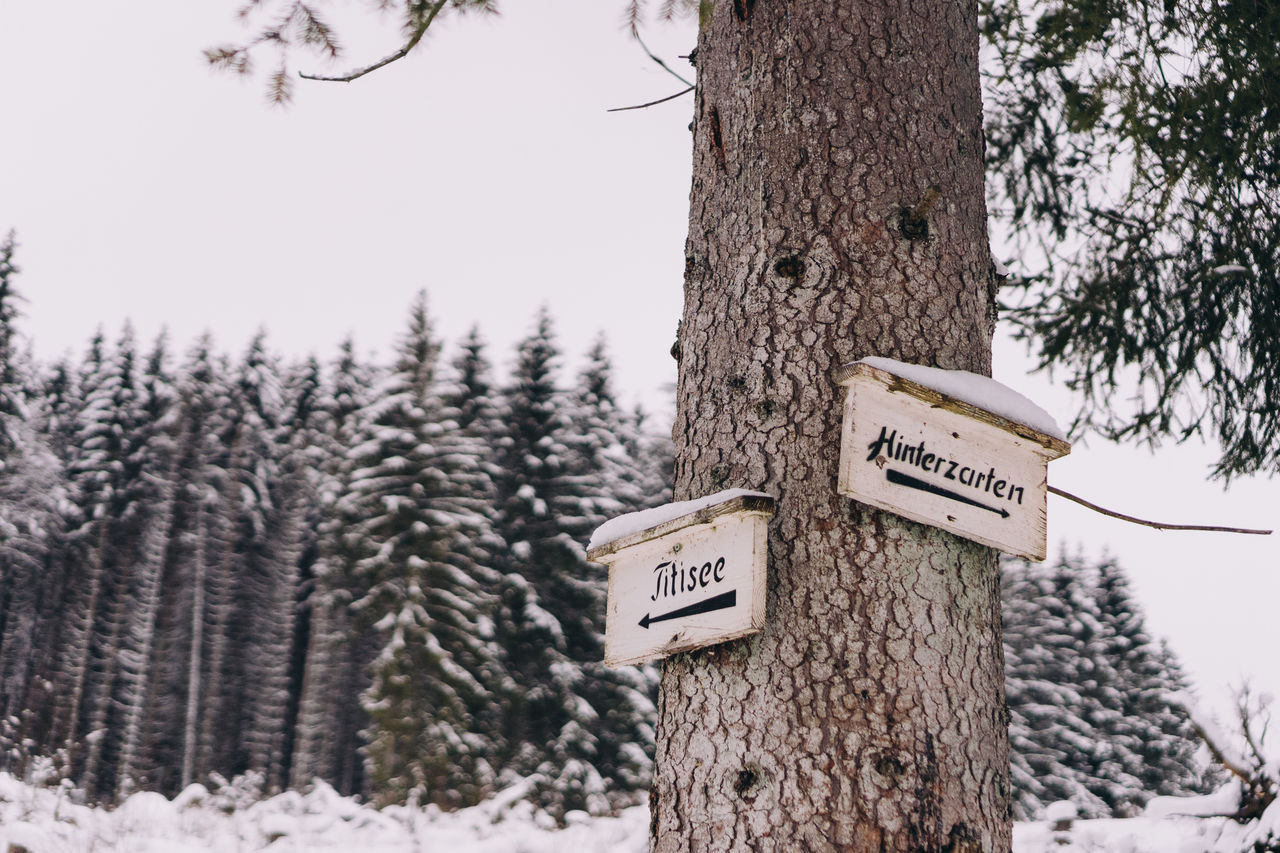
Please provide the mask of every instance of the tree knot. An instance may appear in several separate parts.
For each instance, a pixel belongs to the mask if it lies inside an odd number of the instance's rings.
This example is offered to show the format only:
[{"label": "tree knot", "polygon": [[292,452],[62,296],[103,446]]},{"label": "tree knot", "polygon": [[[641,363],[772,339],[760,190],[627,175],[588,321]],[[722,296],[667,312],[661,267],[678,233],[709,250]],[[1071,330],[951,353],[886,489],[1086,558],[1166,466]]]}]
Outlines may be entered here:
[{"label": "tree knot", "polygon": [[913,208],[903,208],[900,213],[900,227],[904,236],[912,240],[928,238],[929,232],[927,217],[941,196],[940,188],[934,185],[929,187],[922,199]]}]

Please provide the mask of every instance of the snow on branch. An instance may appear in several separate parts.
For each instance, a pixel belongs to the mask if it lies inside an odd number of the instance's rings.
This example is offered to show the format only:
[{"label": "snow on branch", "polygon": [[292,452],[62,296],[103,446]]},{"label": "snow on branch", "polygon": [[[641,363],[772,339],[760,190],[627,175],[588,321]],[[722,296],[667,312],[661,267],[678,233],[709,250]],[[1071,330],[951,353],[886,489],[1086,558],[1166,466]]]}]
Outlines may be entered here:
[{"label": "snow on branch", "polygon": [[1247,751],[1240,750],[1209,716],[1203,713],[1188,693],[1180,691],[1166,697],[1170,704],[1183,708],[1187,713],[1192,725],[1216,761],[1240,781],[1238,808],[1232,819],[1242,822],[1253,820],[1261,816],[1276,799],[1280,788],[1280,761],[1269,761],[1262,750],[1270,720],[1270,696],[1261,696],[1255,702],[1246,686],[1237,693],[1237,711],[1240,734]]}]

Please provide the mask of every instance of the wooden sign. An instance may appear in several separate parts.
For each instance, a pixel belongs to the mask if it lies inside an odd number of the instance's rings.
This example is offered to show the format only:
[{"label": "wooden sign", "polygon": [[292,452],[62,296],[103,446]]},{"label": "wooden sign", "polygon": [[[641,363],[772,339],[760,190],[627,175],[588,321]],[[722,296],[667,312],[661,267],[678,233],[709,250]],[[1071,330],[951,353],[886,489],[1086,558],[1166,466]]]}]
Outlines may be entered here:
[{"label": "wooden sign", "polygon": [[862,362],[844,367],[836,378],[847,390],[843,419],[838,491],[859,501],[1007,552],[1038,561],[1046,557],[1047,463],[1070,452],[1068,442]]},{"label": "wooden sign", "polygon": [[768,519],[774,514],[775,503],[772,497],[751,494],[736,496],[642,530],[588,551],[588,559],[609,566],[605,664],[612,667],[633,664],[746,636],[763,629],[765,616]]}]

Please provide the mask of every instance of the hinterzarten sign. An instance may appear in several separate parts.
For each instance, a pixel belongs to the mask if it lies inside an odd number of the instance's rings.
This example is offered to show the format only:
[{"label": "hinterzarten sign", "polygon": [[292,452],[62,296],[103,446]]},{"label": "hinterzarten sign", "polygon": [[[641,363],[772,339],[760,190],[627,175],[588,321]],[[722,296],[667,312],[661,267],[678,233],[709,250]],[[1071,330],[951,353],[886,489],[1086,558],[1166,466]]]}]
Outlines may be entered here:
[{"label": "hinterzarten sign", "polygon": [[1071,451],[1067,442],[862,362],[844,367],[836,378],[847,390],[843,419],[839,481],[839,493],[879,508],[1034,561],[1046,558],[1047,463]]},{"label": "hinterzarten sign", "polygon": [[768,519],[774,514],[775,500],[763,494],[736,495],[588,550],[588,559],[609,566],[605,664],[614,667],[637,663],[749,635],[763,629],[765,614]]}]

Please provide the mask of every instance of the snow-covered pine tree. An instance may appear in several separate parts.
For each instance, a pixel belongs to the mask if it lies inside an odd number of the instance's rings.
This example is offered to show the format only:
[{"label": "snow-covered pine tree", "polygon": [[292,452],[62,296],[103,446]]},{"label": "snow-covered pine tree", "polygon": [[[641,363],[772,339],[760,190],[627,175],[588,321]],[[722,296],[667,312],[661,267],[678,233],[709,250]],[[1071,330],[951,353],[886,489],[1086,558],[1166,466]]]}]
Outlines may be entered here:
[{"label": "snow-covered pine tree", "polygon": [[46,368],[35,371],[35,387],[32,393],[32,423],[64,467],[69,462],[74,435],[75,415],[82,406],[82,395],[76,370],[64,356]]},{"label": "snow-covered pine tree", "polygon": [[576,541],[560,529],[558,518],[578,515],[577,506],[563,506],[570,451],[564,443],[568,427],[563,394],[557,386],[558,356],[548,312],[541,310],[534,331],[518,344],[515,369],[501,394],[498,419],[504,428],[499,441],[497,493],[498,532],[506,546],[500,563],[503,573],[497,632],[514,688],[505,696],[504,735],[508,751],[503,768],[508,779],[539,773],[546,782],[541,804],[553,809],[583,808],[593,795],[603,808],[603,780],[581,780],[594,769],[596,714],[576,696],[582,677],[581,662],[596,651],[589,620],[590,608],[597,603],[595,591],[579,570]]},{"label": "snow-covered pine tree", "polygon": [[171,795],[218,767],[213,763],[208,738],[204,736],[205,710],[210,685],[218,683],[211,673],[210,639],[226,606],[228,585],[222,559],[227,535],[220,497],[227,491],[226,450],[222,443],[231,415],[226,361],[214,352],[212,339],[205,335],[193,345],[175,382],[178,395],[173,513],[157,615],[152,698],[147,715],[147,771],[151,788]]},{"label": "snow-covered pine tree", "polygon": [[312,612],[311,600],[315,587],[315,565],[319,555],[320,537],[319,529],[324,519],[321,493],[331,450],[326,440],[332,429],[326,397],[327,386],[321,365],[314,356],[286,370],[285,383],[285,414],[282,426],[281,502],[298,521],[299,549],[296,571],[295,604],[296,615],[289,649],[287,699],[283,723],[282,768],[286,775],[283,780],[293,784],[293,763],[298,744],[299,720],[306,673],[306,657],[311,646]]},{"label": "snow-covered pine tree", "polygon": [[514,682],[502,663],[506,654],[500,646],[495,626],[503,577],[499,567],[507,547],[498,530],[497,483],[501,475],[498,450],[505,427],[498,421],[500,411],[485,343],[477,326],[472,327],[459,345],[441,391],[442,398],[458,429],[480,453],[475,481],[478,494],[482,495],[487,524],[479,536],[467,541],[467,548],[487,569],[483,577],[488,599],[488,609],[480,624],[495,666],[487,682],[495,700],[485,706],[485,715],[476,718],[476,726],[490,746],[494,772],[510,750],[505,738],[504,706]]},{"label": "snow-covered pine tree", "polygon": [[497,699],[492,688],[501,674],[489,633],[493,572],[484,565],[488,556],[477,544],[486,539],[488,526],[488,479],[481,463],[486,449],[460,428],[442,396],[436,374],[440,348],[432,333],[422,293],[411,307],[408,331],[398,346],[396,366],[366,413],[367,435],[354,452],[359,468],[353,474],[344,514],[359,520],[349,532],[360,554],[353,567],[360,594],[353,604],[357,632],[373,632],[381,645],[371,667],[371,683],[365,695],[369,723],[366,749],[370,790],[382,803],[418,799],[451,808],[475,803],[492,789],[493,743],[476,721],[496,719]]},{"label": "snow-covered pine tree", "polygon": [[[496,442],[499,428],[495,420],[495,405],[492,367],[485,353],[485,345],[478,327],[473,325],[458,347],[458,352],[452,363],[453,373],[451,387],[445,391],[445,401],[456,413],[457,425],[463,430],[488,444]],[[488,469],[494,474],[499,469],[491,463]]]},{"label": "snow-covered pine tree", "polygon": [[1112,663],[1118,682],[1119,705],[1112,719],[1114,728],[1102,728],[1109,742],[1124,745],[1114,756],[1114,763],[1104,761],[1099,775],[1116,778],[1118,796],[1110,802],[1113,812],[1135,811],[1154,795],[1183,795],[1208,792],[1205,770],[1196,759],[1198,737],[1184,707],[1169,703],[1169,697],[1189,688],[1178,661],[1166,643],[1154,641],[1146,630],[1141,609],[1130,591],[1128,579],[1120,566],[1112,559],[1103,559],[1096,565],[1094,593],[1103,632],[1100,645],[1101,651]]},{"label": "snow-covered pine tree", "polygon": [[101,559],[107,538],[106,521],[84,512],[85,503],[101,503],[111,489],[107,486],[109,454],[102,447],[84,446],[84,414],[90,410],[90,399],[98,395],[103,379],[105,339],[100,328],[93,337],[75,378],[75,407],[68,410],[64,428],[67,438],[65,468],[70,499],[63,505],[63,524],[67,532],[62,555],[65,579],[58,608],[62,614],[59,627],[57,660],[54,669],[55,693],[60,697],[52,711],[51,736],[64,756],[67,773],[80,765],[82,736],[81,715],[88,674],[95,622],[104,573]]},{"label": "snow-covered pine tree", "polygon": [[1109,807],[1089,783],[1100,735],[1093,726],[1097,716],[1096,689],[1099,661],[1091,644],[1101,631],[1097,614],[1093,610],[1093,598],[1083,584],[1078,567],[1064,557],[1051,565],[1007,560],[1003,572],[1006,691],[1009,711],[1013,796],[1016,817],[1031,819],[1047,804],[1060,800],[1072,800],[1084,815],[1099,817],[1109,814]]},{"label": "snow-covered pine tree", "polygon": [[121,665],[126,656],[129,620],[140,573],[147,571],[140,561],[152,524],[167,525],[167,518],[152,518],[154,482],[147,460],[148,416],[142,369],[133,330],[127,323],[115,348],[91,356],[83,407],[78,418],[75,447],[70,473],[82,523],[74,535],[81,545],[72,558],[84,561],[75,568],[87,574],[90,594],[83,610],[90,629],[82,660],[85,668],[81,730],[73,734],[84,747],[79,781],[90,797],[112,797],[115,792],[115,773],[123,734]]},{"label": "snow-covered pine tree", "polygon": [[661,432],[655,432],[651,426],[652,416],[638,405],[633,412],[634,429],[629,440],[629,453],[639,472],[641,480],[641,491],[645,495],[644,508],[652,508],[673,501],[673,487],[675,448],[671,438],[669,427]]},{"label": "snow-covered pine tree", "polygon": [[53,630],[56,623],[62,564],[58,557],[61,529],[60,503],[65,497],[65,486],[60,465],[29,418],[26,387],[33,384],[29,366],[21,354],[16,326],[18,297],[13,281],[19,270],[13,262],[15,243],[12,231],[0,244],[0,767],[20,774],[31,753],[28,745],[44,745],[52,709]]},{"label": "snow-covered pine tree", "polygon": [[115,786],[117,799],[122,799],[133,790],[150,782],[141,765],[146,706],[156,645],[156,625],[160,602],[160,587],[173,524],[173,514],[176,491],[175,474],[178,452],[175,435],[177,419],[176,394],[167,364],[167,341],[162,333],[148,357],[142,377],[143,412],[131,450],[132,462],[139,468],[138,506],[145,519],[138,533],[132,557],[132,580],[126,600],[125,632],[119,655],[119,673],[115,699],[120,711],[120,746]]},{"label": "snow-covered pine tree", "polygon": [[27,423],[19,420],[5,425],[14,441],[0,457],[0,767],[20,775],[32,754],[55,752],[49,748],[53,712],[60,700],[54,681],[58,661],[56,640],[62,616],[59,605],[65,589],[65,564],[61,558],[64,519],[60,509],[67,496],[66,480],[58,460],[44,443],[42,436]]},{"label": "snow-covered pine tree", "polygon": [[13,282],[20,270],[14,263],[16,247],[15,235],[12,229],[0,244],[0,455],[0,461],[4,459],[17,442],[17,437],[14,433],[17,425],[25,419],[25,408],[17,363],[18,346],[16,327],[18,312],[17,303],[20,298]]},{"label": "snow-covered pine tree", "polygon": [[[640,432],[638,419],[618,406],[612,379],[612,369],[602,335],[590,348],[572,394],[567,444],[571,451],[571,474],[566,480],[567,498],[577,498],[577,514],[559,517],[565,531],[583,546],[594,529],[614,516],[647,508],[654,497],[651,468],[637,454],[643,453],[646,437]],[[578,692],[600,718],[595,730],[597,739],[594,767],[607,782],[612,806],[628,805],[638,793],[646,792],[651,781],[657,670],[653,667],[611,669],[604,666],[602,645],[608,578],[605,568],[583,561],[580,579],[592,585],[596,600],[588,612],[596,643],[590,657],[581,658],[583,679]]]},{"label": "snow-covered pine tree", "polygon": [[[510,751],[504,770],[513,775],[539,774],[545,781],[539,795],[542,805],[557,814],[573,808],[596,813],[609,809],[615,785],[596,765],[618,766],[619,755],[604,756],[602,746],[613,738],[606,732],[608,707],[595,708],[588,696],[605,688],[585,664],[602,660],[602,623],[605,588],[600,567],[587,564],[583,548],[605,499],[591,485],[592,441],[614,446],[617,439],[575,435],[572,419],[575,409],[573,398],[558,387],[559,356],[548,312],[541,310],[532,333],[518,344],[515,370],[502,395],[499,420],[505,427],[499,444],[498,529],[506,545],[499,625],[501,642],[516,690],[507,697],[506,738]],[[616,753],[616,742],[606,748]]]},{"label": "snow-covered pine tree", "polygon": [[225,494],[223,510],[230,518],[233,534],[227,554],[232,582],[232,609],[224,626],[223,690],[209,699],[220,702],[218,762],[224,774],[248,772],[261,774],[266,791],[278,790],[284,783],[284,726],[288,701],[290,651],[293,639],[298,564],[301,557],[304,517],[293,496],[284,494],[281,473],[283,401],[278,361],[266,351],[264,334],[253,338],[237,371],[232,400],[234,413],[228,443],[230,449],[229,478],[234,487]]},{"label": "snow-covered pine tree", "polygon": [[1014,803],[1018,817],[1033,818],[1051,801],[1070,799],[1086,814],[1097,817],[1131,813],[1156,794],[1188,794],[1204,790],[1203,770],[1195,762],[1195,736],[1185,712],[1170,705],[1166,698],[1185,686],[1171,652],[1151,641],[1119,565],[1107,558],[1092,566],[1082,557],[1062,556],[1051,566],[1006,559],[1001,565]]},{"label": "snow-covered pine tree", "polygon": [[71,589],[71,562],[67,538],[67,525],[72,516],[66,511],[71,504],[67,472],[77,413],[82,406],[77,370],[65,358],[44,371],[32,366],[33,377],[29,397],[29,422],[38,442],[51,455],[45,459],[53,484],[42,496],[51,502],[53,515],[47,528],[49,546],[48,559],[39,595],[41,603],[38,626],[40,661],[36,666],[33,684],[41,689],[24,703],[32,720],[39,722],[27,728],[27,738],[39,754],[57,758],[62,771],[68,773],[65,726],[71,719],[67,690],[70,685],[66,648],[80,623],[80,614],[70,605],[75,597]]},{"label": "snow-covered pine tree", "polygon": [[606,520],[622,513],[635,511],[645,506],[650,495],[646,494],[643,469],[634,455],[641,447],[642,438],[634,417],[619,406],[613,385],[612,370],[604,337],[599,336],[589,350],[571,397],[569,444],[573,454],[574,477],[570,481],[578,495],[583,513],[581,521],[588,535],[598,524],[595,519]]},{"label": "snow-covered pine tree", "polygon": [[358,520],[341,514],[340,499],[348,492],[354,463],[351,453],[364,429],[361,417],[377,384],[378,370],[357,360],[352,340],[343,341],[320,404],[325,417],[318,419],[314,438],[321,460],[316,468],[319,510],[317,558],[303,608],[308,624],[308,641],[291,770],[292,786],[301,787],[320,777],[346,795],[363,793],[363,761],[359,753],[362,731],[368,724],[359,698],[368,686],[367,665],[375,653],[370,638],[356,633],[352,625],[353,578],[351,571],[361,543],[354,537],[347,537],[347,527]]}]

